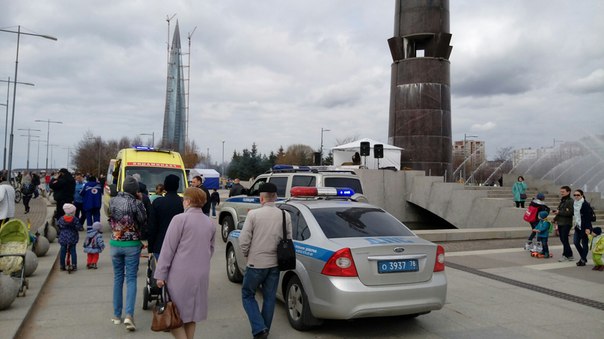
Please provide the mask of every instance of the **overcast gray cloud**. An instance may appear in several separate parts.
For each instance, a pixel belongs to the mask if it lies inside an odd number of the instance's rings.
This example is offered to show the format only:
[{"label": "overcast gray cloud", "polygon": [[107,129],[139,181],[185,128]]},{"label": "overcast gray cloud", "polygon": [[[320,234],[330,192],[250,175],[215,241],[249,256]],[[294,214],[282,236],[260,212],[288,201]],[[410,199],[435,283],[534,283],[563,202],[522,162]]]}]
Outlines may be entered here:
[{"label": "overcast gray cloud", "polygon": [[[54,166],[65,166],[68,146],[74,148],[87,130],[108,139],[153,132],[161,136],[165,95],[167,25],[166,16],[176,14],[171,29],[178,19],[185,53],[188,45],[187,35],[197,27],[191,38],[190,137],[216,161],[221,161],[222,139],[225,143],[225,159],[255,142],[263,154],[298,142],[319,148],[321,128],[327,128],[324,145],[332,148],[337,140],[354,135],[387,141],[391,59],[386,40],[393,35],[394,1],[333,0],[283,1],[151,1],[1,0],[0,27],[13,29],[20,24],[25,31],[57,36],[58,42],[22,35],[19,54],[19,81],[35,83],[35,87],[19,86],[17,94],[14,167],[25,166],[26,140],[17,128],[37,128],[45,140],[47,125],[33,122],[37,119],[63,120],[63,125],[51,125]],[[604,99],[604,45],[601,41],[604,23],[599,17],[604,11],[604,3],[597,0],[574,1],[552,0],[490,2],[453,0],[450,5],[452,41],[452,122],[454,139],[462,139],[465,132],[486,141],[490,157],[501,147],[536,147],[552,145],[553,139],[573,140],[584,134],[601,134],[604,126],[601,118]],[[16,34],[0,33],[0,79],[14,76]],[[30,163],[36,164],[37,144],[33,143]],[[5,84],[0,83],[0,102],[4,102]],[[45,149],[42,144],[40,163],[44,163]]]}]

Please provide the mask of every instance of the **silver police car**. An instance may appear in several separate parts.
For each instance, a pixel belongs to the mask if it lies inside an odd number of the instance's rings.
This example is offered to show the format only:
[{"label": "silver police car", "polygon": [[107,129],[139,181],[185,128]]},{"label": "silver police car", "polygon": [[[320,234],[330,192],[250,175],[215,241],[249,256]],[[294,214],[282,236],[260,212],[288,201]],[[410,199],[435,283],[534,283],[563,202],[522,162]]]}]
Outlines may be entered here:
[{"label": "silver police car", "polygon": [[[355,193],[348,189],[304,187],[296,187],[291,190],[292,198],[277,206],[291,214],[297,258],[296,270],[281,272],[277,297],[286,303],[288,319],[292,327],[298,330],[306,330],[322,323],[321,319],[350,319],[368,317],[407,315],[416,316],[443,308],[446,298],[447,287],[443,247],[418,237],[398,220],[380,208],[364,203],[352,201],[345,197]],[[226,268],[228,279],[233,282],[241,282],[246,268],[246,259],[241,253],[238,241],[240,230],[234,230],[228,237],[226,249]]]}]

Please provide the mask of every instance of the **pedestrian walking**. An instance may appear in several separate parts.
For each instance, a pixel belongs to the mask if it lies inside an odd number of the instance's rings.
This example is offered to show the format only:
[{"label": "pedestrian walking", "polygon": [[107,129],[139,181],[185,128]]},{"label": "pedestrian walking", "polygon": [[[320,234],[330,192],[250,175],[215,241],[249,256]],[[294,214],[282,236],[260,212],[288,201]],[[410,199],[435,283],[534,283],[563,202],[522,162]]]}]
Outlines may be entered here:
[{"label": "pedestrian walking", "polygon": [[197,322],[207,319],[209,278],[210,272],[210,260],[214,252],[215,233],[216,229],[211,220],[203,213],[202,208],[206,202],[207,197],[201,189],[189,186],[184,193],[182,203],[185,211],[173,217],[170,223],[161,248],[161,254],[154,275],[157,282],[157,286],[167,288],[170,296],[179,311],[184,326],[170,331],[175,338],[182,338],[193,339]]},{"label": "pedestrian walking", "polygon": [[180,178],[176,175],[170,174],[164,180],[164,186],[166,190],[166,195],[153,200],[151,217],[149,221],[148,238],[148,252],[153,254],[157,260],[160,254],[166,233],[171,222],[174,216],[184,212],[183,202],[183,198],[178,195],[177,191],[179,187]]},{"label": "pedestrian walking", "polygon": [[98,269],[98,261],[100,253],[104,250],[105,244],[102,235],[102,227],[101,223],[97,221],[92,224],[92,226],[87,227],[87,231],[86,238],[83,245],[85,254],[87,252],[87,269]]},{"label": "pedestrian walking", "polygon": [[216,218],[216,205],[217,207],[220,203],[220,196],[216,189],[213,189],[213,191],[210,196],[211,210],[211,214],[213,218]]},{"label": "pedestrian walking", "polygon": [[61,246],[60,253],[60,271],[66,271],[66,255],[68,250],[71,258],[72,271],[77,271],[77,254],[76,247],[79,240],[79,236],[78,231],[81,227],[79,220],[75,217],[76,207],[70,203],[65,203],[63,206],[64,214],[58,219],[57,223],[59,230],[58,241]]},{"label": "pedestrian walking", "polygon": [[137,286],[137,275],[142,244],[141,239],[141,229],[147,221],[146,211],[142,202],[142,195],[139,191],[138,182],[131,176],[126,176],[123,183],[123,192],[119,192],[109,201],[109,220],[112,230],[111,241],[110,239],[112,263],[114,271],[113,301],[114,315],[112,319],[113,324],[120,325],[123,308],[123,292],[124,278],[126,282],[126,298],[124,323],[128,331],[136,330],[134,319],[134,305],[136,300]]},{"label": "pedestrian walking", "polygon": [[37,173],[33,172],[31,176],[32,178],[32,183],[34,186],[34,199],[38,198],[39,194],[39,187],[41,183],[40,178],[40,177]]},{"label": "pedestrian walking", "polygon": [[210,194],[208,190],[203,184],[203,180],[201,176],[194,176],[191,182],[193,187],[195,187],[199,188],[203,190],[206,196],[206,201],[203,207],[202,208],[203,212],[208,216],[210,216],[210,211],[211,205],[209,197],[210,197]]},{"label": "pedestrian walking", "polygon": [[570,231],[572,227],[572,220],[574,212],[574,202],[571,196],[571,190],[569,186],[562,186],[559,191],[561,199],[557,209],[553,211],[554,216],[554,226],[556,231],[563,246],[563,252],[561,257],[558,261],[562,262],[565,261],[573,261],[574,259],[569,240]]},{"label": "pedestrian walking", "polygon": [[[259,188],[261,208],[249,211],[240,234],[239,240],[242,253],[247,259],[247,268],[244,276],[242,288],[242,303],[249,320],[254,338],[267,338],[270,330],[274,311],[277,287],[280,273],[277,260],[277,245],[283,237],[283,218],[285,214],[287,234],[287,238],[291,238],[292,233],[291,216],[275,206],[275,201],[277,197],[277,187],[271,183],[266,183]],[[262,312],[255,298],[256,292],[261,285],[263,299]]]},{"label": "pedestrian walking", "polygon": [[34,194],[35,188],[35,187],[32,182],[31,176],[29,174],[25,174],[22,179],[21,191],[22,195],[22,199],[24,207],[24,213],[27,214],[30,212],[30,202]]},{"label": "pedestrian walking", "polygon": [[75,187],[73,195],[73,203],[76,207],[76,211],[75,215],[79,220],[81,225],[84,225],[84,221],[86,220],[86,216],[83,210],[83,197],[81,193],[83,188],[85,184],[83,175],[80,173],[75,173]]},{"label": "pedestrian walking", "polygon": [[12,218],[14,218],[15,212],[15,191],[12,185],[10,185],[6,178],[6,174],[0,174],[0,222],[4,223],[8,221]]},{"label": "pedestrian walking", "polygon": [[573,209],[574,239],[574,244],[580,256],[580,260],[575,264],[578,266],[585,266],[587,262],[587,255],[589,251],[588,243],[589,244],[588,236],[592,229],[592,217],[594,213],[590,204],[585,200],[583,190],[578,189],[573,192],[574,202]]},{"label": "pedestrian walking", "polygon": [[80,191],[82,198],[82,208],[85,215],[86,221],[88,227],[92,226],[94,222],[100,222],[100,209],[102,204],[102,200],[103,190],[100,184],[94,176],[88,176],[87,181],[84,185]]},{"label": "pedestrian walking", "polygon": [[526,192],[527,188],[527,186],[524,180],[523,176],[519,176],[517,180],[512,187],[512,191],[516,208],[524,208],[525,206],[525,202],[527,198]]},{"label": "pedestrian walking", "polygon": [[73,177],[67,169],[63,168],[51,179],[49,186],[53,191],[54,200],[56,201],[56,207],[54,217],[54,219],[59,219],[64,213],[63,208],[63,204],[73,202],[73,197],[75,189],[75,181]]}]

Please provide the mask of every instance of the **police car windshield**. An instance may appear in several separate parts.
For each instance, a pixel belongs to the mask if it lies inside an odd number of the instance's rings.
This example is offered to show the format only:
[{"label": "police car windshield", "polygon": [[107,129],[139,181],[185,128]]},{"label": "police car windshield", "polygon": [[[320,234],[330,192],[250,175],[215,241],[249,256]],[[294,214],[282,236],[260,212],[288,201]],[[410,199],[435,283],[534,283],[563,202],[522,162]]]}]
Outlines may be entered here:
[{"label": "police car windshield", "polygon": [[311,209],[311,211],[327,238],[367,237],[368,236],[412,236],[413,234],[409,229],[396,219],[380,209],[368,207],[334,207],[332,208],[321,208]]},{"label": "police car windshield", "polygon": [[151,193],[155,193],[155,188],[157,184],[163,184],[166,176],[170,174],[174,174],[180,178],[178,192],[184,192],[184,184],[185,180],[183,177],[183,171],[179,169],[164,168],[158,167],[126,167],[126,175],[132,175],[138,173],[141,177],[141,181],[147,186],[147,190]]}]

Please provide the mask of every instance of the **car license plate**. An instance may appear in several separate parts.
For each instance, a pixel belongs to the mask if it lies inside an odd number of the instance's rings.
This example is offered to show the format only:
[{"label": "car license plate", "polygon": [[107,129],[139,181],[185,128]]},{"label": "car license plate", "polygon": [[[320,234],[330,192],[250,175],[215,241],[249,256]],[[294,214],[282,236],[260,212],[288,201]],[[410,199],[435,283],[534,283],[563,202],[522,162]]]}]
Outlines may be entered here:
[{"label": "car license plate", "polygon": [[405,259],[403,260],[388,260],[378,261],[378,273],[382,274],[383,273],[410,272],[414,272],[419,270],[418,261],[417,259]]}]

